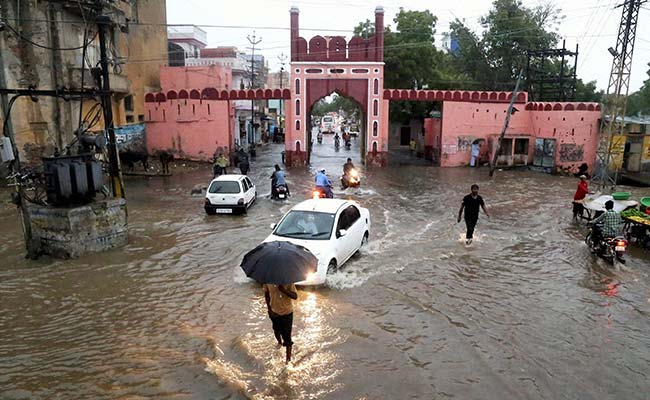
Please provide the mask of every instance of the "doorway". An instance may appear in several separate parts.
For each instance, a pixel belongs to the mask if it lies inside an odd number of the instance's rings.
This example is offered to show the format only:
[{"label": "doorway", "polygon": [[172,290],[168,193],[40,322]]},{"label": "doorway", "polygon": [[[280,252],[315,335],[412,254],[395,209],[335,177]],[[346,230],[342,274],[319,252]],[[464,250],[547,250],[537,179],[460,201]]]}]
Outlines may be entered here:
[{"label": "doorway", "polygon": [[404,126],[400,128],[400,145],[403,146],[409,146],[411,138],[411,127],[409,126]]},{"label": "doorway", "polygon": [[555,139],[536,139],[535,144],[535,148],[533,160],[533,165],[538,167],[549,168],[553,168],[555,165],[555,147],[556,143]]}]

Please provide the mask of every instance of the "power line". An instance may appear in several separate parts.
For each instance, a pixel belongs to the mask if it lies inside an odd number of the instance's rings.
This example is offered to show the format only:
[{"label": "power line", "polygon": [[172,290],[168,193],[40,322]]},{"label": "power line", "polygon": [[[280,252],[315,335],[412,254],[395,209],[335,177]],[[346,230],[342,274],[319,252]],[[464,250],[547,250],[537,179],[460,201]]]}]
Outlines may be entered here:
[{"label": "power line", "polygon": [[10,30],[17,36],[21,39],[37,47],[49,50],[56,51],[69,51],[80,50],[87,46],[95,40],[97,36],[96,32],[89,41],[79,46],[75,47],[67,47],[55,48],[37,43],[26,37],[21,34],[20,32],[10,25],[5,23],[4,26]]}]

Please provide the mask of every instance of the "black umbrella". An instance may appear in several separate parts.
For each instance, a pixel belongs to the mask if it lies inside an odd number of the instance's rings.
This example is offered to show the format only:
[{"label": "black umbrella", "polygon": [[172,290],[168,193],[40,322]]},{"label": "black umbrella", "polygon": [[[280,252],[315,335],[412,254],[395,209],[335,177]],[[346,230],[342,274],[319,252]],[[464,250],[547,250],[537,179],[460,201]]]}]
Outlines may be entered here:
[{"label": "black umbrella", "polygon": [[263,243],[259,245],[244,256],[241,265],[247,276],[261,283],[280,284],[288,284],[306,280],[309,273],[317,272],[318,259],[305,247],[288,242],[278,241]]}]

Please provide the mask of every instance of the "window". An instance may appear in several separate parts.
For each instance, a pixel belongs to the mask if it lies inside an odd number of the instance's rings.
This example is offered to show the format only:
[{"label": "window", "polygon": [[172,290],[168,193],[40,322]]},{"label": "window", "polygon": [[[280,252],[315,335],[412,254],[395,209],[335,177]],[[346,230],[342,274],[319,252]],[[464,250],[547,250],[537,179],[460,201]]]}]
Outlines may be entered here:
[{"label": "window", "polygon": [[374,81],[374,87],[373,91],[374,95],[378,95],[379,93],[379,80],[375,78]]},{"label": "window", "polygon": [[328,240],[331,236],[335,214],[309,211],[290,211],[277,227],[274,234],[278,236],[309,240]]},{"label": "window", "polygon": [[241,188],[239,182],[235,181],[215,181],[210,185],[209,190],[208,188],[209,193],[232,194],[238,194],[241,192]]},{"label": "window", "polygon": [[337,238],[339,234],[338,230],[339,231],[343,229],[347,230],[352,226],[359,220],[361,216],[359,210],[354,206],[349,206],[340,214],[339,221],[337,227]]},{"label": "window", "polygon": [[347,213],[345,211],[341,212],[337,226],[337,230],[336,234],[338,239],[340,236],[340,230],[347,230],[350,226]]},{"label": "window", "polygon": [[126,123],[134,123],[134,116],[132,115],[127,115],[126,118]]},{"label": "window", "polygon": [[143,122],[145,121],[145,117],[144,114],[140,114],[139,116],[138,114],[138,122]]},{"label": "window", "polygon": [[295,82],[295,92],[296,94],[300,94],[300,79],[296,79]]},{"label": "window", "polygon": [[378,116],[378,100],[374,99],[376,100],[373,100],[373,116]]},{"label": "window", "polygon": [[125,111],[134,111],[134,107],[133,96],[131,95],[129,95],[124,98],[124,103]]},{"label": "window", "polygon": [[247,182],[249,189],[252,188],[253,188],[253,184],[252,183],[248,177],[246,177],[245,180]]},{"label": "window", "polygon": [[[373,136],[378,136],[378,125],[377,121],[374,121],[373,124]],[[410,132],[409,133],[410,135]]]},{"label": "window", "polygon": [[349,206],[345,211],[348,217],[348,221],[349,225],[348,227],[350,227],[356,223],[356,221],[360,219],[361,216],[359,210],[354,206]]},{"label": "window", "polygon": [[296,123],[296,130],[300,130],[300,120],[297,120]]},{"label": "window", "polygon": [[296,99],[296,103],[295,101],[296,107],[295,114],[298,116],[300,116],[301,110],[300,104],[300,100],[298,99]]}]

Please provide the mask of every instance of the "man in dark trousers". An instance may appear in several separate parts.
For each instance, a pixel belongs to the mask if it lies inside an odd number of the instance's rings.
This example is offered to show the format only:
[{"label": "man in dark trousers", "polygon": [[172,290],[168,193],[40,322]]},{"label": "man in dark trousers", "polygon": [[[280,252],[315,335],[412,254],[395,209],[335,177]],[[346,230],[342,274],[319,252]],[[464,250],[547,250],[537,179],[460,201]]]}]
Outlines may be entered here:
[{"label": "man in dark trousers", "polygon": [[471,186],[471,193],[464,197],[458,215],[458,222],[460,222],[464,211],[465,211],[465,221],[467,229],[466,238],[466,244],[471,244],[473,239],[473,234],[478,220],[480,208],[482,208],[487,217],[490,218],[489,214],[486,209],[485,204],[482,198],[478,193],[479,191],[479,187],[476,183]]},{"label": "man in dark trousers", "polygon": [[297,291],[295,285],[282,285],[264,284],[263,288],[269,316],[272,322],[274,334],[279,346],[285,346],[286,350],[286,363],[291,362],[292,347],[293,343],[291,338],[293,318],[293,300],[297,299]]}]

